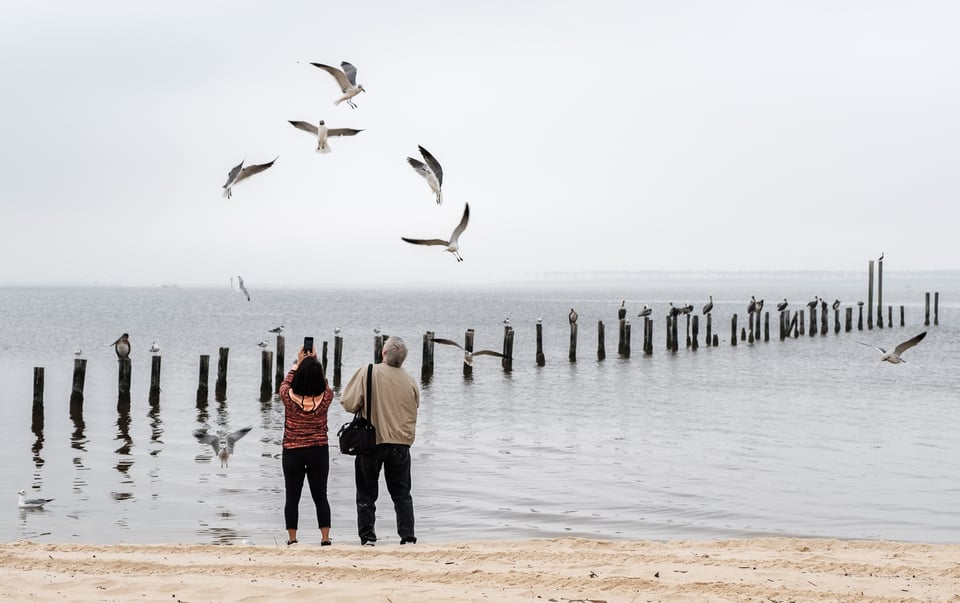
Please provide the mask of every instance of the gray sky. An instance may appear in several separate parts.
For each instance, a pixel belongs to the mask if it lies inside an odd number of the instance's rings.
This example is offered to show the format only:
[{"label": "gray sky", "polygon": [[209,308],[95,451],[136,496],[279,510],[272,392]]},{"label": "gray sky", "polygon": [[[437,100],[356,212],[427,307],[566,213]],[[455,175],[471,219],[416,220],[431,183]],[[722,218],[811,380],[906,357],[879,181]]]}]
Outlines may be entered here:
[{"label": "gray sky", "polygon": [[[556,271],[685,270],[860,270],[883,250],[892,270],[956,269],[960,116],[960,4],[945,1],[647,2],[449,2],[155,2],[38,0],[6,3],[0,22],[1,116],[0,285],[62,283],[217,285],[240,273],[250,287],[396,283],[479,283]],[[331,77],[308,63],[353,62],[367,91],[356,98],[359,109],[332,105],[340,93]],[[444,166],[444,204],[438,208],[424,180],[406,164],[422,143]],[[365,129],[357,137],[332,139],[330,155],[314,153],[315,141],[286,122],[292,119]],[[471,222],[461,239],[462,264],[440,249],[408,245],[400,237],[447,238],[467,203],[471,205]],[[220,196],[227,172],[236,162],[263,163],[277,156],[274,167],[237,186],[230,201]]]}]

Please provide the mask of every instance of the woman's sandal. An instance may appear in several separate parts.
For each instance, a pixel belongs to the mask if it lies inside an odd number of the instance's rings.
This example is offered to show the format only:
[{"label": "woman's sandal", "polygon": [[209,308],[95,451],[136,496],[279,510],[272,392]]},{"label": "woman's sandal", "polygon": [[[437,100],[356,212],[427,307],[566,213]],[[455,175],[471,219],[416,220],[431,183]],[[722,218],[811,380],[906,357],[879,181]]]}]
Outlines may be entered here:
[{"label": "woman's sandal", "polygon": [[325,540],[321,541],[321,546],[331,546],[332,544],[332,540]]},{"label": "woman's sandal", "polygon": [[289,545],[298,543],[298,540],[296,539],[292,539],[294,540],[288,540],[286,544],[289,546]]}]

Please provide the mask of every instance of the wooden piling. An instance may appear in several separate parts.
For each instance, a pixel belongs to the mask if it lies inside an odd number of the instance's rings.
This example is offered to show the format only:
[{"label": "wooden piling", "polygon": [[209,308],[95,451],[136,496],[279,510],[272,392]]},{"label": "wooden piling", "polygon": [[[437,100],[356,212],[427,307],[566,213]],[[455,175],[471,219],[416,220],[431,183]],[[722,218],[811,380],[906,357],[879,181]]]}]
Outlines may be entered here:
[{"label": "wooden piling", "polygon": [[925,292],[925,302],[924,325],[929,327],[930,321],[930,292]]},{"label": "wooden piling", "polygon": [[421,381],[428,381],[432,378],[434,371],[434,344],[433,339],[436,334],[432,331],[426,331],[423,336],[422,351],[421,376]]},{"label": "wooden piling", "polygon": [[821,310],[820,319],[820,333],[822,337],[827,334],[829,329],[828,326],[828,314],[825,303]]},{"label": "wooden piling", "polygon": [[[883,304],[882,300],[883,298],[882,294],[883,286],[883,260],[879,259],[877,263],[877,324],[878,328],[884,328],[884,323],[882,314]],[[888,320],[888,325],[891,325]]]},{"label": "wooden piling", "polygon": [[626,322],[625,318],[620,318],[618,321],[619,330],[618,328],[618,356],[624,356],[625,354],[624,347],[625,343],[626,331]]},{"label": "wooden piling", "polygon": [[[465,334],[464,349],[467,353],[472,353],[474,348],[474,329],[471,328],[466,330]],[[464,377],[472,377],[472,364],[468,364],[465,357],[463,364],[463,373]]]},{"label": "wooden piling", "polygon": [[219,347],[219,356],[217,368],[217,377],[215,385],[215,399],[219,402],[226,401],[227,375],[229,348],[223,347]]},{"label": "wooden piling", "polygon": [[845,332],[850,332],[852,329],[852,319],[853,311],[852,307],[846,307],[845,310]]},{"label": "wooden piling", "polygon": [[[342,374],[342,353],[343,339],[339,334],[334,337],[334,362],[333,383],[334,387],[340,387]],[[431,375],[432,373],[432,364],[431,366]]]},{"label": "wooden piling", "polygon": [[605,331],[604,324],[602,320],[598,320],[598,348],[597,353],[598,361],[601,361],[605,359]]},{"label": "wooden piling", "polygon": [[196,400],[198,404],[206,404],[208,399],[208,387],[209,365],[210,355],[201,355],[199,363],[199,375],[197,395]]},{"label": "wooden piling", "polygon": [[712,343],[712,313],[708,313],[706,316],[706,324],[705,345],[710,347]]},{"label": "wooden piling", "polygon": [[538,321],[536,325],[536,365],[540,367],[545,366],[545,358],[543,350],[543,333],[542,324]]},{"label": "wooden piling", "polygon": [[874,261],[870,259],[868,266],[868,278],[867,327],[871,331],[873,327],[873,310],[874,288]]},{"label": "wooden piling", "polygon": [[74,367],[70,402],[71,406],[76,405],[82,406],[84,399],[85,372],[87,359],[77,358],[74,361]]},{"label": "wooden piling", "polygon": [[840,309],[839,307],[834,310],[834,330],[835,334],[839,333],[841,329],[840,316]]},{"label": "wooden piling", "polygon": [[699,346],[699,340],[698,342],[699,332],[699,316],[694,315],[692,321],[692,326],[691,347],[693,350],[697,350]]},{"label": "wooden piling", "polygon": [[805,310],[800,310],[794,319],[798,321],[797,329],[796,331],[798,335],[805,335]]},{"label": "wooden piling", "polygon": [[374,348],[373,352],[374,364],[382,362],[382,350],[384,339],[383,334],[376,334],[374,338]]},{"label": "wooden piling", "polygon": [[666,348],[669,352],[673,350],[673,345],[671,340],[672,326],[673,319],[668,315],[666,318],[666,335],[665,342]]},{"label": "wooden piling", "polygon": [[321,352],[321,364],[325,378],[326,378],[328,366],[328,343],[325,339],[322,343]]},{"label": "wooden piling", "polygon": [[685,316],[685,322],[686,338],[685,343],[686,347],[692,347],[691,324],[691,314],[688,312]]},{"label": "wooden piling", "polygon": [[622,353],[622,357],[629,358],[631,355],[631,325],[628,319],[625,324],[624,331],[624,348]]},{"label": "wooden piling", "polygon": [[34,367],[33,384],[33,405],[35,410],[38,405],[42,407],[43,403],[44,383],[44,367]]},{"label": "wooden piling", "polygon": [[678,322],[677,317],[673,317],[671,321],[670,333],[671,347],[671,352],[678,352],[678,343],[679,339],[678,334]]},{"label": "wooden piling", "polygon": [[644,351],[645,355],[652,355],[653,351],[653,323],[649,316],[644,316]]},{"label": "wooden piling", "polygon": [[161,360],[161,356],[157,355],[153,355],[151,358],[151,371],[150,386],[148,396],[148,400],[151,404],[155,404],[159,402],[159,397],[161,389],[160,384]]},{"label": "wooden piling", "polygon": [[737,313],[733,313],[731,320],[731,345],[736,347],[737,343]]},{"label": "wooden piling", "polygon": [[888,316],[887,325],[890,327],[894,326],[893,325],[893,306],[892,305],[888,306]]},{"label": "wooden piling", "polygon": [[816,335],[818,331],[817,322],[817,307],[811,307],[810,312],[809,335],[812,337]]},{"label": "wooden piling", "polygon": [[279,393],[279,388],[286,376],[285,368],[285,337],[279,333],[276,337],[276,357],[274,389],[274,393]]},{"label": "wooden piling", "polygon": [[858,305],[858,330],[863,330],[863,323],[864,325],[863,316],[863,305],[861,301]]},{"label": "wooden piling", "polygon": [[118,389],[119,399],[120,399],[129,403],[130,397],[132,365],[130,358],[118,358]]},{"label": "wooden piling", "polygon": [[576,362],[577,358],[576,350],[577,346],[577,332],[578,334],[577,322],[570,322],[570,336],[568,358],[570,362]]},{"label": "wooden piling", "polygon": [[937,325],[939,324],[939,316],[938,318],[939,311],[939,291],[934,292],[934,324]]},{"label": "wooden piling", "polygon": [[764,324],[763,328],[764,336],[764,341],[767,342],[769,341],[769,333],[770,329],[769,324],[769,311],[764,313]]},{"label": "wooden piling", "polygon": [[505,372],[511,372],[512,370],[513,347],[514,333],[514,329],[509,325],[504,327],[504,335],[503,348],[502,352],[504,356],[501,360],[501,366]]},{"label": "wooden piling", "polygon": [[718,334],[714,333],[713,336],[712,345],[713,347],[717,347],[719,343],[719,338]]},{"label": "wooden piling", "polygon": [[900,305],[899,310],[900,308],[900,325],[901,327],[905,326],[905,316],[904,305]]},{"label": "wooden piling", "polygon": [[263,402],[269,401],[272,397],[273,390],[272,383],[271,374],[273,370],[273,353],[268,350],[262,350],[261,355],[261,373],[260,396],[260,401]]}]

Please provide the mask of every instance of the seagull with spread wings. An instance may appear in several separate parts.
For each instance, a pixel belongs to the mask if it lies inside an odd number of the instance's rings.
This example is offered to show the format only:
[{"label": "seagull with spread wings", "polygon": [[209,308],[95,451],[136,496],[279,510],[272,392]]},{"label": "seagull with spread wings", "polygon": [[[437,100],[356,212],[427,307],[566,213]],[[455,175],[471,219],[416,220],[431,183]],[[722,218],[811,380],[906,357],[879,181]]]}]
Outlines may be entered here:
[{"label": "seagull with spread wings", "polygon": [[252,426],[248,426],[223,436],[209,434],[204,430],[194,430],[193,435],[199,441],[210,445],[220,460],[222,468],[226,468],[228,463],[228,458],[233,453],[235,442],[252,430]]},{"label": "seagull with spread wings", "polygon": [[468,366],[472,366],[473,364],[474,357],[480,355],[488,355],[502,358],[506,357],[502,353],[491,350],[480,350],[469,352],[460,344],[452,340],[434,337],[430,340],[436,343],[453,346],[458,348],[464,352],[464,361]]},{"label": "seagull with spread wings", "polygon": [[442,204],[442,195],[441,191],[443,175],[442,169],[440,164],[433,155],[422,146],[417,146],[424,161],[409,157],[408,156],[407,160],[411,167],[427,181],[428,185],[436,197],[436,201],[438,205]]},{"label": "seagull with spread wings", "polygon": [[238,275],[237,277],[239,290],[244,294],[248,302],[251,300],[250,295],[244,283],[242,276]]},{"label": "seagull with spread wings", "polygon": [[889,362],[893,364],[898,364],[905,361],[900,357],[904,352],[919,343],[926,336],[927,332],[925,331],[899,344],[891,352],[883,348],[862,342],[857,342],[864,346],[873,347],[882,353],[880,360]]},{"label": "seagull with spread wings", "polygon": [[232,197],[232,187],[238,184],[244,180],[271,167],[277,158],[267,163],[254,165],[243,167],[244,160],[239,164],[230,170],[226,183],[221,187],[224,189],[223,196],[228,199]]},{"label": "seagull with spread wings", "polygon": [[342,70],[328,65],[317,63],[310,64],[321,69],[329,73],[337,82],[341,89],[343,95],[334,102],[335,106],[344,101],[352,108],[357,108],[352,99],[360,93],[365,91],[364,86],[356,84],[357,69],[350,62],[342,61],[341,66]]},{"label": "seagull with spread wings", "polygon": [[469,218],[469,205],[467,202],[461,220],[452,233],[449,240],[435,239],[417,239],[405,237],[400,237],[404,241],[412,244],[423,245],[438,245],[445,246],[445,251],[451,252],[459,263],[463,260],[459,253],[459,237],[466,228]]},{"label": "seagull with spread wings", "polygon": [[312,134],[316,136],[317,142],[316,153],[329,153],[331,149],[327,142],[328,138],[334,136],[352,136],[362,131],[361,129],[345,128],[328,128],[325,124],[324,120],[320,120],[318,125],[303,121],[288,120],[294,127]]}]

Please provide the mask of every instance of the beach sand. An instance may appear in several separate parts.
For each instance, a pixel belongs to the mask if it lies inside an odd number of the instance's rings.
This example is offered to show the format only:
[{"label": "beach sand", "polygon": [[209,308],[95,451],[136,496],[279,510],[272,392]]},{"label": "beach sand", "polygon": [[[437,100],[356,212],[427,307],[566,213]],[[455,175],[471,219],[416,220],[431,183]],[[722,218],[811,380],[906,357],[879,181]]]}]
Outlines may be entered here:
[{"label": "beach sand", "polygon": [[0,600],[66,601],[155,601],[197,603],[207,601],[266,601],[423,602],[427,601],[540,602],[767,602],[960,601],[960,545],[937,545],[871,541],[777,538],[685,542],[613,541],[566,538],[509,542],[474,541],[465,543],[363,546],[335,542],[331,548],[308,544],[244,546],[182,545],[117,545],[47,544],[25,541],[0,545]]}]

